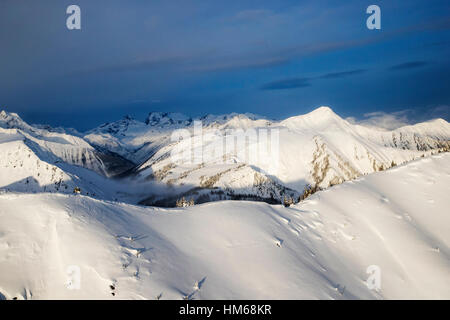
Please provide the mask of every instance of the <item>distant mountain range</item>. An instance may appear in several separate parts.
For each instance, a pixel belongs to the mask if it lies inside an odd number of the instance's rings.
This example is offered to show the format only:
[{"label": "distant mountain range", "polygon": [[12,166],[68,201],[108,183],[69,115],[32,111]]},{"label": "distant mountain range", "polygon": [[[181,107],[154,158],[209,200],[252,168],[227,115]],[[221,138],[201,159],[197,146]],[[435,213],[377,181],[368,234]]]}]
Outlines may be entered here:
[{"label": "distant mountain range", "polygon": [[[425,156],[450,149],[450,123],[440,119],[403,127],[390,131],[379,128],[352,124],[340,117],[327,107],[320,107],[313,112],[279,121],[273,121],[249,114],[207,115],[196,119],[176,113],[151,112],[143,122],[127,117],[115,122],[104,124],[85,133],[80,133],[73,129],[53,128],[49,126],[27,124],[17,114],[1,111],[0,116],[0,150],[3,156],[0,161],[1,168],[0,189],[29,192],[47,191],[69,193],[77,186],[84,192],[106,199],[116,199],[128,202],[162,206],[174,206],[177,199],[184,197],[198,203],[228,199],[262,200],[271,203],[278,203],[287,197],[297,200],[306,186],[322,189],[370,173],[382,170]],[[261,142],[261,136],[253,137],[248,132],[268,132],[270,138],[275,131],[279,143],[263,156],[247,156],[264,147]],[[226,139],[245,141],[245,144],[205,157],[204,150],[217,150]],[[183,130],[191,135],[190,140],[175,140],[171,138],[175,130]],[[194,162],[183,159],[182,152],[202,155]],[[195,128],[196,121],[201,121],[201,137]]]}]

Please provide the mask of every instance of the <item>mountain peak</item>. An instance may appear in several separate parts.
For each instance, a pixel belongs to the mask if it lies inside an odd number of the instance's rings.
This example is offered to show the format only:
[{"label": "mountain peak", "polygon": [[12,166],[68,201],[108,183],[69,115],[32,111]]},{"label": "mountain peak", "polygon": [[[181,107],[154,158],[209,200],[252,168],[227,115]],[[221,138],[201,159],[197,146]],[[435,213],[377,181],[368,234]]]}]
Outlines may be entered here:
[{"label": "mountain peak", "polygon": [[307,114],[305,115],[322,116],[337,116],[336,114],[330,107],[326,106],[321,106]]},{"label": "mountain peak", "polygon": [[192,121],[192,119],[180,113],[164,112],[150,112],[147,117],[145,121],[146,124],[151,126],[184,125],[189,125]]},{"label": "mountain peak", "polygon": [[21,119],[17,113],[14,113],[8,112],[4,110],[3,109],[0,113],[0,118],[4,119],[11,118]]},{"label": "mountain peak", "polygon": [[30,127],[27,123],[23,121],[17,113],[13,113],[7,112],[3,109],[0,113],[0,127],[8,128],[11,129],[9,128],[25,129],[23,128],[29,129]]},{"label": "mountain peak", "polygon": [[289,118],[280,122],[280,124],[294,129],[297,128],[307,127],[319,130],[324,130],[342,128],[347,127],[348,123],[335,113],[331,108],[326,106],[322,106],[306,114],[292,117]]}]

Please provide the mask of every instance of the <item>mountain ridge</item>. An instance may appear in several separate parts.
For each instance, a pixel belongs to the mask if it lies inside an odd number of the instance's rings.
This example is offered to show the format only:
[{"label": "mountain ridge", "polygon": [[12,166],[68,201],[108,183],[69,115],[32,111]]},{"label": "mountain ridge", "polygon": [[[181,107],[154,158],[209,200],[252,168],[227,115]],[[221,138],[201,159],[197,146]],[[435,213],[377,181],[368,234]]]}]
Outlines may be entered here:
[{"label": "mountain ridge", "polygon": [[[245,201],[222,201],[185,208],[165,208],[145,207],[110,201],[104,201],[81,195],[0,193],[0,257],[8,257],[0,260],[0,298],[5,299],[196,299],[352,299],[450,299],[449,256],[450,235],[448,231],[450,217],[447,213],[450,176],[450,154],[441,154],[422,159],[346,183],[314,195],[299,204],[290,207]],[[379,287],[369,286],[371,267],[382,273]],[[80,279],[69,277],[74,269],[79,271]],[[82,290],[67,290],[74,284]]]},{"label": "mountain ridge", "polygon": [[[45,126],[34,127],[27,124],[16,114],[0,112],[0,127],[5,137],[18,134],[38,145],[39,149],[50,153],[66,162],[93,170],[108,177],[114,169],[125,183],[145,184],[149,181],[172,188],[171,194],[155,196],[151,191],[139,200],[143,204],[172,206],[179,197],[193,198],[196,203],[228,199],[259,199],[270,203],[282,202],[284,198],[299,199],[305,188],[323,189],[363,175],[378,171],[450,148],[450,123],[437,119],[388,131],[375,129],[351,123],[337,115],[331,108],[323,106],[306,114],[292,117],[280,121],[270,120],[251,114],[208,115],[195,119],[177,113],[159,112],[150,112],[145,123],[127,116],[115,122],[106,123],[79,136],[60,130],[53,130]],[[254,150],[264,150],[268,145],[259,134],[263,130],[278,135],[278,147],[262,156]],[[172,161],[187,151],[193,154],[200,154],[199,162],[193,163],[184,160],[178,163]],[[172,141],[172,133],[179,129],[190,135],[190,139],[183,141]],[[245,143],[227,151],[223,149],[224,141],[238,141],[244,139]],[[209,152],[221,145],[223,153],[210,157]],[[200,133],[193,129],[195,120],[203,121]],[[256,155],[251,160],[247,155]]]}]

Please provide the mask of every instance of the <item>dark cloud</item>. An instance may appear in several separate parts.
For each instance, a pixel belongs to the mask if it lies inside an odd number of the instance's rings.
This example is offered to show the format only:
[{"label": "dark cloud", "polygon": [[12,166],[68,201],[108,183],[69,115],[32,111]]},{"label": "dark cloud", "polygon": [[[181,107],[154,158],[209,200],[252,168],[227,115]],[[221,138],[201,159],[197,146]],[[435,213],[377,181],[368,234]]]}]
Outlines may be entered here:
[{"label": "dark cloud", "polygon": [[218,62],[205,62],[203,61],[199,63],[193,64],[185,70],[190,71],[207,72],[212,71],[228,71],[250,69],[260,69],[284,65],[290,62],[290,60],[283,58],[252,57],[240,59],[234,57]]},{"label": "dark cloud", "polygon": [[159,70],[185,72],[183,71],[196,72],[231,71],[235,70],[252,69],[267,68],[276,66],[285,65],[291,61],[283,58],[257,57],[237,57],[233,56],[217,59],[210,59],[211,53],[208,52],[195,55],[176,55],[165,57],[157,57],[113,65],[101,66],[94,68],[73,72],[72,75],[78,75],[109,72],[126,72]]},{"label": "dark cloud", "polygon": [[389,70],[391,71],[395,71],[406,70],[410,69],[419,68],[428,65],[429,63],[425,61],[410,61],[412,62],[408,62],[395,65],[390,67]]},{"label": "dark cloud", "polygon": [[353,70],[340,72],[328,73],[321,76],[318,78],[324,79],[328,79],[341,78],[349,76],[361,74],[367,71],[366,69],[357,69]]},{"label": "dark cloud", "polygon": [[[368,30],[365,26],[365,8],[356,0],[344,1],[248,1],[230,2],[187,0],[174,6],[170,1],[110,0],[106,8],[100,1],[76,0],[82,11],[82,31],[68,31],[65,24],[68,1],[0,0],[0,70],[0,104],[29,117],[30,122],[47,122],[83,128],[99,122],[111,121],[131,112],[144,115],[154,107],[152,100],[161,100],[157,107],[162,111],[222,113],[223,109],[239,112],[266,112],[268,116],[299,114],[299,105],[310,106],[325,102],[349,112],[366,108],[388,111],[386,105],[416,107],[422,105],[450,104],[449,73],[445,31],[450,29],[446,0],[439,0],[430,5],[421,0],[388,2],[382,6],[384,17],[396,17],[382,21],[382,32]],[[388,70],[391,64],[418,60],[439,62],[439,68],[430,68],[419,77],[406,77],[401,82],[389,76],[395,73]],[[355,79],[359,74],[362,81],[355,81],[347,92],[339,83]],[[374,72],[379,65],[381,53],[385,62],[384,72]],[[411,48],[430,41],[431,48]],[[306,90],[281,90],[306,87]],[[398,71],[397,75],[406,76],[406,72]],[[87,124],[87,113],[92,120]],[[324,91],[320,84],[328,86]]]},{"label": "dark cloud", "polygon": [[271,82],[266,84],[261,87],[262,90],[275,90],[292,89],[306,87],[310,86],[309,80],[311,80],[308,78],[290,78],[292,79],[287,79],[276,81]]},{"label": "dark cloud", "polygon": [[141,71],[146,71],[160,69],[167,71],[175,68],[186,63],[188,57],[183,57],[171,57],[159,58],[137,61],[132,61],[125,63],[112,65],[100,66],[90,69],[80,70],[73,72],[69,73],[69,75],[82,75],[100,73],[124,72]]},{"label": "dark cloud", "polygon": [[421,46],[422,47],[443,47],[448,46],[450,45],[450,41],[440,41],[438,42],[426,43]]},{"label": "dark cloud", "polygon": [[356,70],[343,71],[341,72],[327,73],[314,78],[302,77],[285,79],[271,82],[267,83],[260,88],[263,90],[274,90],[293,89],[307,87],[311,85],[310,81],[316,79],[336,79],[359,74],[363,73],[367,71],[366,69],[354,69]]}]

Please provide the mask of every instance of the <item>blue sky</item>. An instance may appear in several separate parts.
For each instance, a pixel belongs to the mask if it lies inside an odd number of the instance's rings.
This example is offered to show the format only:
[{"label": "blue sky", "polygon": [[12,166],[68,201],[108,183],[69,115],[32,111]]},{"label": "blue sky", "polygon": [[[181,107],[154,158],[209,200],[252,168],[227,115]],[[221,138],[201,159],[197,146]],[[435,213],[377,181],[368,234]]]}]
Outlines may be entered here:
[{"label": "blue sky", "polygon": [[[86,130],[107,121],[114,121],[128,114],[142,120],[149,111],[174,111],[196,116],[208,113],[251,112],[274,118],[282,118],[307,112],[321,105],[328,105],[343,117],[367,118],[376,113],[398,116],[407,123],[437,117],[450,120],[450,5],[448,0],[384,0],[244,1],[211,1],[73,0],[34,1],[16,0],[1,0],[0,5],[0,108],[19,113],[28,122],[75,127],[80,130]],[[66,9],[72,3],[81,7],[82,29],[70,31],[66,28]],[[365,9],[373,3],[381,7],[381,30],[367,30]]]}]

